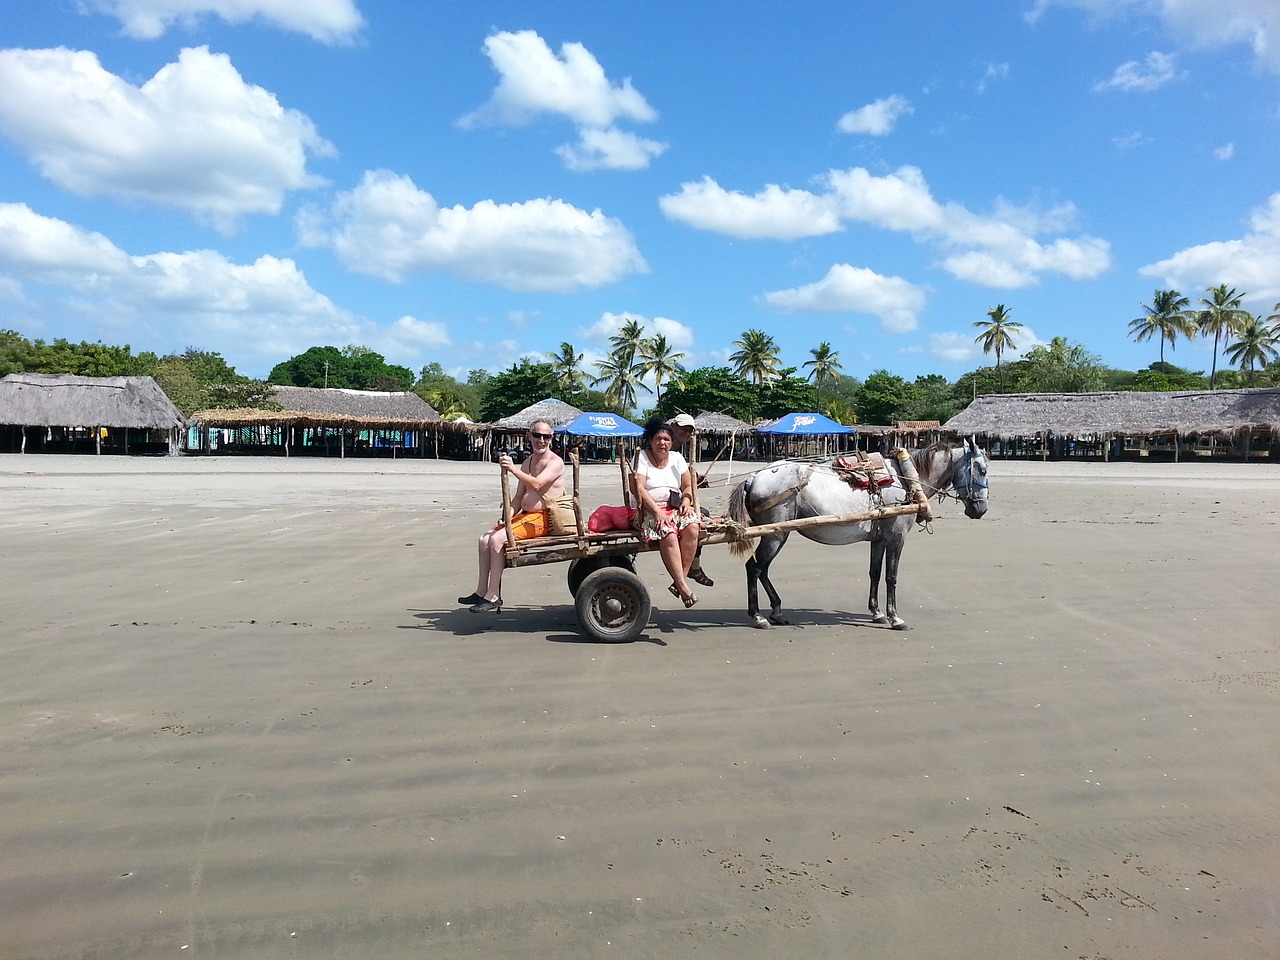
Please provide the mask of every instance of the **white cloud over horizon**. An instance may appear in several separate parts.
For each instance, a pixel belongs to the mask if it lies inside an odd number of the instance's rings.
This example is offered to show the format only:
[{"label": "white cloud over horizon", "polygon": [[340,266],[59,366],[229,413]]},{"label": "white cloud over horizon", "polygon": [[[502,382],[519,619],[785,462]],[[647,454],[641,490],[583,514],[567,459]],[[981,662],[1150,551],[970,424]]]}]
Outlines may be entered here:
[{"label": "white cloud over horizon", "polygon": [[842,133],[884,136],[893,131],[900,117],[914,113],[914,109],[906,98],[897,93],[846,113],[837,120],[837,129]]},{"label": "white cloud over horizon", "polygon": [[365,22],[352,0],[189,0],[80,0],[81,9],[94,10],[119,20],[124,35],[137,39],[157,39],[175,25],[193,30],[205,15],[213,15],[234,26],[258,19],[289,31],[300,32],[322,43],[335,44],[351,41]]},{"label": "white cloud over horizon", "polygon": [[1064,230],[1075,220],[1075,208],[1065,203],[1044,212],[998,200],[991,215],[976,214],[957,203],[940,203],[934,198],[920,168],[907,166],[880,177],[861,167],[830,171],[817,180],[821,193],[769,185],[753,196],[723,189],[711,177],[683,184],[678,193],[660,197],[659,204],[665,216],[696,228],[743,238],[790,240],[837,232],[849,221],[915,236],[919,241],[941,246],[945,254],[939,265],[955,277],[981,285],[1009,289],[1034,285],[1042,273],[1058,273],[1074,279],[1091,279],[1110,269],[1110,244],[1096,237],[1059,238],[1045,244],[1034,238],[1039,234]]},{"label": "white cloud over horizon", "polygon": [[457,124],[465,130],[488,126],[524,126],[542,116],[563,117],[578,127],[579,142],[560,146],[556,151],[569,170],[580,171],[603,169],[644,170],[668,145],[616,129],[619,121],[652,123],[659,115],[627,77],[619,85],[611,82],[596,57],[581,43],[565,42],[557,55],[537,32],[527,31],[495,33],[486,38],[482,47],[501,79],[487,103],[460,118]]},{"label": "white cloud over horizon", "polygon": [[925,291],[903,278],[883,276],[870,269],[844,264],[832,265],[823,280],[795,288],[768,292],[760,296],[760,301],[771,308],[786,313],[820,313],[843,312],[865,314],[878,317],[887,332],[904,333],[917,329],[919,315],[926,303]]},{"label": "white cloud over horizon", "polygon": [[1160,261],[1141,267],[1138,272],[1142,276],[1155,278],[1169,287],[1181,290],[1195,302],[1200,294],[1191,294],[1186,291],[1203,291],[1223,283],[1236,288],[1258,309],[1270,313],[1275,302],[1280,300],[1280,192],[1272,194],[1264,205],[1254,210],[1249,217],[1250,231],[1238,239],[1210,242],[1185,248]]},{"label": "white cloud over horizon", "polygon": [[229,233],[246,214],[279,214],[287,192],[321,187],[325,181],[307,170],[308,155],[331,156],[333,148],[301,112],[283,108],[270,92],[245,82],[226,56],[201,47],[183,49],[177,62],[166,65],[139,87],[104,70],[95,53],[65,49],[0,51],[0,133],[18,145],[44,177],[74,194],[139,201],[184,211]]},{"label": "white cloud over horizon", "polygon": [[627,228],[598,210],[588,212],[560,200],[541,198],[521,203],[503,203],[483,199],[471,207],[441,207],[431,194],[418,188],[409,177],[385,171],[366,171],[359,186],[338,195],[327,209],[312,207],[302,210],[296,221],[300,241],[304,246],[330,248],[347,269],[395,282],[419,272],[447,271],[464,279],[519,291],[566,292],[601,286],[649,269]]},{"label": "white cloud over horizon", "polygon": [[1171,83],[1180,76],[1175,67],[1175,57],[1171,54],[1153,51],[1142,61],[1129,61],[1120,65],[1109,79],[1096,83],[1093,89],[1098,92],[1113,90],[1124,92],[1154,92]]}]

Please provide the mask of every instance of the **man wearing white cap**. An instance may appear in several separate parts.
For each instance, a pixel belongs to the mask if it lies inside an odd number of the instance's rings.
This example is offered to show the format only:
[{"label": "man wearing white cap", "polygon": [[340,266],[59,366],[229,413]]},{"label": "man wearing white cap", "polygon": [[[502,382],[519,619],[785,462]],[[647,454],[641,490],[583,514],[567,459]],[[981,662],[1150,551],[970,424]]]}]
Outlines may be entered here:
[{"label": "man wearing white cap", "polygon": [[[694,419],[690,414],[681,412],[667,420],[667,425],[671,428],[673,436],[673,448],[682,447],[686,444],[691,442],[696,433],[696,425]],[[701,564],[701,545],[699,545],[687,575],[689,579],[707,587],[714,586],[714,580],[703,571]],[[710,512],[704,506],[701,510],[703,517],[710,517]],[[699,482],[695,469],[694,474],[694,483]]]}]

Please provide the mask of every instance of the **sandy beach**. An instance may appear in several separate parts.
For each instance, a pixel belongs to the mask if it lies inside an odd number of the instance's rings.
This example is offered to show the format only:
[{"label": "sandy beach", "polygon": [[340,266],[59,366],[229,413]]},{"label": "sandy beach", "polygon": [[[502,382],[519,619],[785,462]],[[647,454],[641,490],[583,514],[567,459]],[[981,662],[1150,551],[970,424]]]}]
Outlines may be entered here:
[{"label": "sandy beach", "polygon": [[[866,620],[866,546],[821,547],[794,536],[773,568],[792,626],[763,631],[747,626],[742,568],[725,547],[708,547],[704,566],[717,581],[689,611],[667,596],[657,556],[638,561],[656,608],[643,638],[631,644],[591,644],[578,632],[561,564],[507,572],[500,615],[475,616],[454,602],[474,587],[475,537],[498,513],[496,466],[432,461],[97,458],[0,455],[0,959],[113,958],[619,957],[1271,960],[1280,955],[1280,650],[1277,622],[1280,465],[992,463],[990,513],[978,522],[943,503],[931,535],[913,534],[903,558],[898,604],[911,629],[893,633]],[[617,467],[583,468],[587,504],[619,501]],[[729,489],[717,484],[706,499],[720,511]]]}]

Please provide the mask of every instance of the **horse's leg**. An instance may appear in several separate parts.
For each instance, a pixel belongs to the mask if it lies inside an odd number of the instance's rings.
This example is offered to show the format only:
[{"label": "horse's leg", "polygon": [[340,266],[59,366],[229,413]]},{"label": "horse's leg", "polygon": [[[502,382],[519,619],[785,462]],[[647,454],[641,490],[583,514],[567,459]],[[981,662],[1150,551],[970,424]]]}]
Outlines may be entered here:
[{"label": "horse's leg", "polygon": [[749,612],[753,617],[754,625],[760,628],[767,628],[770,624],[787,626],[788,622],[780,617],[781,600],[768,575],[770,565],[782,548],[789,535],[784,533],[762,537],[752,561],[756,564],[754,575],[765,589],[771,604],[771,612],[767,619],[759,615],[758,597],[753,594],[749,598],[753,609]]},{"label": "horse's leg", "polygon": [[759,615],[758,591],[759,573],[759,566],[754,554],[746,561],[745,565],[747,584],[748,617],[755,626],[763,628],[768,626],[768,621]]},{"label": "horse's leg", "polygon": [[907,630],[907,624],[898,616],[896,608],[896,590],[900,557],[905,543],[904,531],[894,530],[886,537],[885,548],[886,555],[885,574],[886,596],[886,613],[887,621],[894,630]]},{"label": "horse's leg", "polygon": [[888,619],[881,613],[879,603],[879,590],[882,573],[883,563],[886,552],[886,540],[877,533],[870,542],[869,581],[869,590],[868,609],[874,623],[887,623]]}]

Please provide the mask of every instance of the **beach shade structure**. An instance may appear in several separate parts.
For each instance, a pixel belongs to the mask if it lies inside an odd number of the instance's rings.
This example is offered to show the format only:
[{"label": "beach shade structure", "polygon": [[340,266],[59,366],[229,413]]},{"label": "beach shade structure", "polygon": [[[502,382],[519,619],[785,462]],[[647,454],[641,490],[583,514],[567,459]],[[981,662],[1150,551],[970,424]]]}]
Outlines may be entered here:
[{"label": "beach shade structure", "polygon": [[554,433],[586,437],[640,437],[643,433],[643,428],[621,416],[610,413],[585,412],[569,422],[554,427]]},{"label": "beach shade structure", "polygon": [[841,424],[819,413],[813,412],[796,412],[760,425],[755,428],[756,433],[778,435],[799,435],[810,436],[848,434],[857,433],[856,429]]}]

